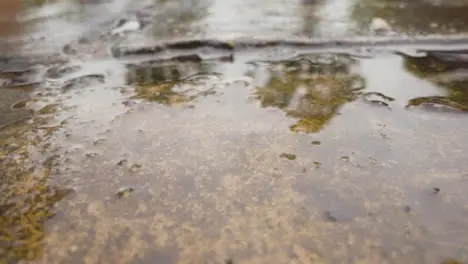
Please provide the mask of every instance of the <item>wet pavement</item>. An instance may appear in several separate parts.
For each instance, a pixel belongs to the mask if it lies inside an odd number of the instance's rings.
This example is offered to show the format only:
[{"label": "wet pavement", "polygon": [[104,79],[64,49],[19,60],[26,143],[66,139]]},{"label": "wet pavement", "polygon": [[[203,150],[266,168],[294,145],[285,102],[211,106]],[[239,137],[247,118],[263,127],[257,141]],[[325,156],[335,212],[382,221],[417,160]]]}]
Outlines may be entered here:
[{"label": "wet pavement", "polygon": [[[468,263],[468,240],[468,174],[463,161],[468,152],[468,38],[467,4],[462,1],[407,1],[328,0],[306,1],[215,1],[189,0],[169,1],[51,1],[47,4],[27,7],[18,19],[21,31],[0,40],[5,45],[0,58],[0,169],[3,173],[0,186],[0,263]],[[371,32],[374,19],[381,18],[391,28],[390,32]],[[418,39],[414,44],[404,36]]]}]

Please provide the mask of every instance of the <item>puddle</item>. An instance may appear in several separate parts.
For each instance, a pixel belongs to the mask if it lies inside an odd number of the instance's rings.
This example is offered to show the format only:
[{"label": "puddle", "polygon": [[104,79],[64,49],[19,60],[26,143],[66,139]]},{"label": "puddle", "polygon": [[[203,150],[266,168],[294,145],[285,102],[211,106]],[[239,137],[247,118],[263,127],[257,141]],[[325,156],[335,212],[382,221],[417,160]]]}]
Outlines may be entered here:
[{"label": "puddle", "polygon": [[[464,68],[440,61],[436,71],[412,71],[434,65],[429,56],[416,59],[388,53],[365,59],[357,59],[344,54],[309,54],[302,60],[284,60],[264,62],[249,55],[239,55],[243,60],[232,62],[149,62],[127,65],[117,60],[85,63],[57,73],[49,94],[38,98],[50,104],[37,108],[37,116],[49,119],[42,125],[30,124],[24,136],[39,133],[32,142],[6,137],[25,155],[34,149],[36,157],[55,157],[49,168],[32,159],[23,159],[14,151],[5,152],[3,167],[11,170],[13,161],[31,165],[37,178],[49,180],[43,184],[48,191],[54,185],[74,192],[60,191],[58,199],[51,189],[50,198],[55,208],[44,207],[44,217],[55,216],[49,220],[26,213],[35,229],[18,234],[4,233],[5,238],[29,242],[9,244],[5,257],[47,261],[147,261],[146,254],[178,262],[232,259],[242,262],[298,259],[302,257],[319,261],[368,258],[391,262],[441,258],[446,255],[463,258],[464,237],[454,236],[453,228],[465,233],[466,200],[459,190],[466,182],[463,166],[465,123],[468,116],[454,111],[427,109],[418,105],[407,108],[407,104],[421,98],[438,98],[465,107],[464,90],[458,86],[432,80],[434,75]],[[104,77],[97,82],[66,82],[88,67],[102,70]],[[14,207],[7,210],[6,230],[15,230],[25,225],[14,220],[17,214]],[[436,199],[445,212],[441,215],[431,213],[433,205],[428,199]],[[349,249],[344,252],[328,250],[337,245]],[[30,188],[35,191],[39,183],[35,179]],[[38,197],[49,199],[49,191]],[[27,205],[34,206],[38,200],[32,199]],[[436,195],[430,192],[433,188],[440,188]],[[6,200],[22,198],[16,194]],[[430,100],[424,103],[442,104]]]},{"label": "puddle", "polygon": [[[394,51],[385,41],[378,45],[368,39],[360,44],[357,35],[366,36],[363,21],[378,16],[388,21],[398,33],[425,34],[446,32],[420,25],[419,17],[405,15],[414,8],[430,14],[435,5],[422,1],[412,3],[352,1],[273,1],[267,8],[265,3],[250,1],[191,1],[144,1],[131,7],[131,12],[141,12],[155,19],[137,32],[127,32],[121,36],[103,34],[120,23],[127,1],[103,1],[45,5],[24,16],[24,21],[35,21],[34,34],[53,32],[66,15],[75,22],[108,8],[109,13],[86,24],[77,22],[74,29],[45,39],[42,60],[28,53],[28,48],[43,41],[24,41],[26,46],[18,48],[27,60],[8,54],[0,65],[0,157],[1,184],[0,209],[0,262],[13,263],[174,263],[443,263],[468,261],[467,240],[468,198],[464,194],[468,181],[464,160],[467,154],[468,64],[466,44],[432,41],[430,49],[416,43],[406,51],[405,41],[395,41],[401,48]],[[452,9],[441,5],[430,23],[444,24],[450,32],[464,33],[463,15],[452,21],[444,15]],[[349,46],[318,40],[319,51],[309,41],[306,48],[291,37],[304,36],[351,37]],[[128,46],[132,41],[147,47],[158,35],[165,41],[141,52],[111,57],[114,45]],[[254,40],[258,34],[280,38],[282,43]],[[244,14],[243,21],[226,13],[235,9]],[[65,44],[77,49],[72,52],[61,52]],[[190,40],[166,42],[173,37],[186,37]],[[162,25],[156,23],[158,16],[169,20]],[[204,36],[217,39],[203,42],[196,39]],[[59,56],[47,61],[49,52]],[[24,32],[23,41],[32,35]]]}]

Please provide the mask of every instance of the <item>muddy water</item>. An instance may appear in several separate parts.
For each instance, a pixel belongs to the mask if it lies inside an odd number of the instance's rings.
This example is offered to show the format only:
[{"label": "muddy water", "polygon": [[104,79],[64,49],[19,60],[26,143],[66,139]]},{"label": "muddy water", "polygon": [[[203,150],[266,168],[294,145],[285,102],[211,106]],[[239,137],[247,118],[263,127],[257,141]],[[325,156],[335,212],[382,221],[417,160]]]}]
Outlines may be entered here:
[{"label": "muddy water", "polygon": [[[148,1],[130,6],[126,1],[90,1],[81,5],[70,1],[33,8],[23,20],[25,31],[15,40],[23,54],[49,54],[61,52],[63,45],[71,43],[76,52],[63,55],[67,62],[41,63],[8,60],[2,67],[1,128],[0,152],[2,177],[0,208],[0,263],[463,263],[468,260],[467,242],[468,178],[464,163],[467,154],[468,64],[465,51],[414,53],[401,53],[386,49],[360,51],[350,48],[340,52],[298,53],[294,49],[272,48],[215,53],[211,49],[201,50],[204,60],[192,55],[193,50],[170,51],[150,60],[147,56],[113,58],[104,52],[107,44],[146,43],[162,38],[207,36],[220,38],[270,36],[282,37],[305,36],[349,37],[369,34],[366,30],[372,17],[379,16],[389,21],[399,34],[464,33],[464,16],[449,13],[467,6],[436,5],[421,1],[413,2],[319,1],[307,4],[299,1],[273,1],[266,4],[256,1],[204,1],[152,2]],[[141,30],[118,37],[102,36],[129,10],[142,12],[154,20]],[[410,8],[417,8],[424,16],[408,16]],[[55,30],[61,25],[74,27],[65,32]],[[165,56],[176,60],[160,60]]]}]

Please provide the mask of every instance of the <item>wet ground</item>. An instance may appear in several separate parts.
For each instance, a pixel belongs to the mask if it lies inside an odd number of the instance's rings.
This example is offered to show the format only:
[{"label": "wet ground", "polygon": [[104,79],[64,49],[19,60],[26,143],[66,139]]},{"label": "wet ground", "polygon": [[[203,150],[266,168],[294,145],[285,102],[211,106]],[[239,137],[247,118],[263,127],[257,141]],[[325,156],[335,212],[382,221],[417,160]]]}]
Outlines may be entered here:
[{"label": "wet ground", "polygon": [[[56,1],[28,6],[18,20],[20,31],[0,40],[4,44],[0,67],[0,168],[2,172],[0,206],[0,263],[468,263],[468,174],[463,161],[468,152],[468,38],[463,37],[468,30],[468,4],[463,1],[374,1],[360,0],[274,1],[215,1],[179,0],[169,1],[84,0],[78,1]],[[373,18],[382,17],[392,29],[383,40],[368,30]],[[412,45],[401,36],[413,36],[423,40]],[[267,44],[258,38],[280,39]],[[120,33],[122,24],[133,30]],[[194,41],[206,37],[217,41]]]}]

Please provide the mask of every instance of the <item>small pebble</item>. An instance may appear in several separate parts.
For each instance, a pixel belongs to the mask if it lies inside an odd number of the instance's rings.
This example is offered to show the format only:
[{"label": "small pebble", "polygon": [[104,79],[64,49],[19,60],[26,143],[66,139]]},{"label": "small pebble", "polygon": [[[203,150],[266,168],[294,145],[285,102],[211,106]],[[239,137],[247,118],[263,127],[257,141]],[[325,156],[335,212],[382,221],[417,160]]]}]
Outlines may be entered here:
[{"label": "small pebble", "polygon": [[411,212],[411,207],[407,205],[407,207],[406,205],[403,209],[403,211],[407,213]]},{"label": "small pebble", "polygon": [[97,145],[105,141],[105,139],[98,139],[94,141],[93,144],[93,145]]},{"label": "small pebble", "polygon": [[125,198],[129,196],[134,190],[132,187],[124,187],[126,188],[122,188],[118,190],[116,194],[118,198]]},{"label": "small pebble", "polygon": [[313,163],[316,168],[320,168],[321,166],[321,162],[315,161]]},{"label": "small pebble", "polygon": [[332,215],[331,212],[327,211],[326,213],[325,211],[325,216],[326,220],[330,221],[331,222],[337,222],[337,218]]},{"label": "small pebble", "polygon": [[139,164],[133,164],[130,168],[129,170],[132,172],[134,172],[138,170],[143,166]]},{"label": "small pebble", "polygon": [[127,163],[127,160],[125,159],[121,160],[116,164],[119,166],[121,166]]},{"label": "small pebble", "polygon": [[281,159],[282,158],[285,158],[289,160],[294,160],[298,157],[294,154],[288,153],[284,153],[280,154]]},{"label": "small pebble", "polygon": [[89,158],[94,157],[98,155],[97,153],[87,153],[85,156]]}]

